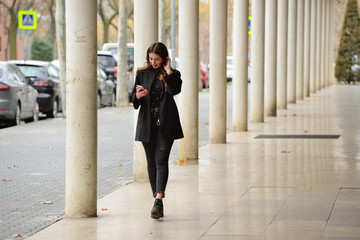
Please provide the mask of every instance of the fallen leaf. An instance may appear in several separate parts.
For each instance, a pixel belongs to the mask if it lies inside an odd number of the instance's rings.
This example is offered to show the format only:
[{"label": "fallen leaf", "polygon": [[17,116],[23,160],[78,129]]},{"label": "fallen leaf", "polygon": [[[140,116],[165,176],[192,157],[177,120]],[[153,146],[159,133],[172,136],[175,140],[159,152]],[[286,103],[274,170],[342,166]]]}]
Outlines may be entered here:
[{"label": "fallen leaf", "polygon": [[54,149],[54,147],[53,146],[49,146],[48,149]]},{"label": "fallen leaf", "polygon": [[8,167],[8,169],[11,169],[16,167],[16,165],[11,165],[13,166]]},{"label": "fallen leaf", "polygon": [[282,150],[281,153],[290,153],[290,151],[286,150]]},{"label": "fallen leaf", "polygon": [[181,160],[177,160],[178,165],[185,165],[185,160],[179,159]]},{"label": "fallen leaf", "polygon": [[205,125],[209,125],[209,122],[206,122]]},{"label": "fallen leaf", "polygon": [[13,237],[23,237],[19,234],[14,234]]},{"label": "fallen leaf", "polygon": [[298,114],[294,113],[290,116],[296,117],[297,115]]},{"label": "fallen leaf", "polygon": [[104,211],[108,210],[108,208],[101,208],[102,211]]},{"label": "fallen leaf", "polygon": [[308,133],[308,130],[304,130],[304,133]]},{"label": "fallen leaf", "polygon": [[2,181],[8,182],[12,180],[9,179],[2,179]]},{"label": "fallen leaf", "polygon": [[53,204],[53,202],[51,201],[47,201],[43,202],[43,204]]},{"label": "fallen leaf", "polygon": [[55,164],[53,162],[49,162],[50,166],[51,165]]},{"label": "fallen leaf", "polygon": [[119,164],[119,166],[124,166],[121,164]]}]

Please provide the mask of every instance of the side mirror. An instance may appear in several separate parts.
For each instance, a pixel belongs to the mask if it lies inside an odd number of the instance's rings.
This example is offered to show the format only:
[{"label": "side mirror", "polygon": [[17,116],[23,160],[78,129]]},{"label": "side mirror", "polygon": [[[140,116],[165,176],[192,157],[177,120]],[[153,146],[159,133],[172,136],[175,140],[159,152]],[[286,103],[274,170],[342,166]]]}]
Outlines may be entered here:
[{"label": "side mirror", "polygon": [[29,77],[25,77],[26,82],[28,85],[32,85],[35,79],[34,77],[28,76]]}]

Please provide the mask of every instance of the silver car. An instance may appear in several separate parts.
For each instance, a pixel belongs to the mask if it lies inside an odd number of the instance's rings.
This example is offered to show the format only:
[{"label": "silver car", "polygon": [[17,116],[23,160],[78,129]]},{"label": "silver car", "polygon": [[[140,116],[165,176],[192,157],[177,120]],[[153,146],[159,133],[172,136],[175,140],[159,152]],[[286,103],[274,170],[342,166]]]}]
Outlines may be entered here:
[{"label": "silver car", "polygon": [[21,120],[25,120],[27,122],[33,121],[37,121],[39,117],[39,106],[37,102],[38,92],[31,86],[29,84],[26,79],[22,73],[16,65],[5,62],[0,62],[0,123],[5,123],[11,125],[19,125]]},{"label": "silver car", "polygon": [[101,69],[99,65],[98,64],[97,71],[97,104],[98,108],[100,108],[104,106],[115,106],[116,97],[115,96],[116,90],[114,82],[108,79],[106,73]]}]

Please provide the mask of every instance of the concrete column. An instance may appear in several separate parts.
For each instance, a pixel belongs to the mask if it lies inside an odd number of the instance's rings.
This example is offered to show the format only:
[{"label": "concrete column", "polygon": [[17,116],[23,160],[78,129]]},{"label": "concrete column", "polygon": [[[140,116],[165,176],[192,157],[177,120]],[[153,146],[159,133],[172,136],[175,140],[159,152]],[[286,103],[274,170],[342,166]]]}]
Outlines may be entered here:
[{"label": "concrete column", "polygon": [[315,0],[311,0],[311,16],[310,33],[311,31],[310,38],[310,81],[309,85],[310,89],[310,93],[315,93],[316,91],[316,42],[316,35],[317,37],[316,30],[316,10],[317,5]]},{"label": "concrete column", "polygon": [[179,106],[180,117],[185,137],[179,141],[178,155],[180,160],[193,160],[198,158],[198,93],[199,59],[199,26],[199,4],[197,1],[189,0],[183,0],[179,2],[179,48],[182,51],[179,51],[180,69],[183,81],[181,94],[179,96],[180,103]]},{"label": "concrete column", "polygon": [[305,0],[304,11],[304,79],[304,92],[303,90],[304,97],[309,97],[310,93],[310,29],[311,13],[310,8],[311,0]]},{"label": "concrete column", "polygon": [[322,0],[316,0],[316,49],[316,67],[315,65],[316,72],[316,91],[320,90],[320,75],[321,69],[320,71],[321,63],[321,57],[320,59],[321,53],[321,9],[321,4]]},{"label": "concrete column", "polygon": [[289,10],[288,13],[288,51],[287,68],[288,66],[287,73],[287,102],[290,103],[295,103],[296,101],[296,43],[297,37],[296,39],[297,23],[296,25],[297,19],[297,0],[289,0],[288,5]]},{"label": "concrete column", "polygon": [[288,0],[278,0],[278,11],[277,16],[278,14],[277,29],[277,109],[287,109],[287,49],[287,37],[288,30],[287,32],[288,20]]},{"label": "concrete column", "polygon": [[302,100],[303,98],[303,93],[304,71],[304,0],[297,0],[297,26],[296,57],[296,99],[298,100]]},{"label": "concrete column", "polygon": [[326,42],[325,47],[325,63],[326,61],[325,70],[325,76],[324,85],[325,87],[329,86],[329,72],[331,59],[330,58],[330,28],[329,24],[330,16],[329,8],[330,4],[331,1],[326,0],[328,1],[325,2],[326,11],[325,15],[326,19],[325,30],[325,38]]},{"label": "concrete column", "polygon": [[265,102],[264,100],[265,110],[265,116],[276,116],[276,77],[277,49],[277,0],[267,0],[265,3],[265,51],[264,82],[264,94]]},{"label": "concrete column", "polygon": [[233,131],[248,131],[248,62],[248,20],[249,2],[242,0],[234,0],[233,10],[234,8],[233,17],[233,26],[237,26],[233,30],[233,66],[237,66],[233,68],[233,77],[232,81],[233,87],[233,117],[232,121]]},{"label": "concrete column", "polygon": [[321,10],[321,56],[320,54],[321,59],[320,72],[321,70],[320,77],[320,81],[321,79],[320,86],[322,88],[326,87],[325,86],[325,68],[326,62],[325,58],[326,44],[325,34],[326,26],[326,19],[325,15],[326,11],[326,1],[328,0],[321,0],[322,3],[320,4],[322,5]]},{"label": "concrete column", "polygon": [[116,99],[116,107],[127,107],[129,106],[128,81],[127,63],[128,63],[127,37],[128,15],[126,0],[119,0],[118,34],[117,41],[118,45],[118,49],[117,74]]},{"label": "concrete column", "polygon": [[[66,67],[66,80],[67,84],[66,91],[67,96],[66,100],[67,104],[66,133],[66,178],[65,201],[65,217],[97,217],[97,97],[97,27],[97,4],[96,0],[76,0],[78,1],[66,0],[66,54],[67,58]],[[79,12],[86,12],[86,14],[79,14]]]},{"label": "concrete column", "polygon": [[162,42],[162,43],[166,44],[166,40],[165,23],[166,25],[165,17],[166,1],[164,0],[159,0],[159,4],[158,19],[159,19],[158,24],[158,41]]},{"label": "concrete column", "polygon": [[227,38],[227,1],[219,0],[211,0],[210,3],[210,77],[211,81],[210,88],[210,114],[209,137],[211,143],[226,143],[226,90],[227,86],[226,73]]},{"label": "concrete column", "polygon": [[[140,67],[144,66],[146,59],[146,53],[148,48],[152,43],[157,42],[158,34],[158,0],[135,0],[134,4],[134,64],[135,70]],[[133,173],[134,181],[143,181],[148,179],[147,168],[147,163],[145,153],[141,142],[135,141],[134,144],[134,152]],[[134,128],[136,128],[137,121],[138,115],[138,109],[134,113]]]},{"label": "concrete column", "polygon": [[252,26],[251,49],[251,64],[252,62],[251,71],[251,93],[250,122],[264,122],[264,34],[264,28],[265,24],[264,20],[265,10],[265,0],[252,0]]},{"label": "concrete column", "polygon": [[334,0],[330,0],[330,33],[331,31],[330,40],[331,38],[330,45],[330,50],[329,50],[331,53],[330,64],[331,62],[330,69],[330,84],[336,84],[337,82],[336,77],[335,79],[334,68],[335,61],[334,56],[334,39],[335,35],[334,34],[335,30],[333,26],[334,26]]}]

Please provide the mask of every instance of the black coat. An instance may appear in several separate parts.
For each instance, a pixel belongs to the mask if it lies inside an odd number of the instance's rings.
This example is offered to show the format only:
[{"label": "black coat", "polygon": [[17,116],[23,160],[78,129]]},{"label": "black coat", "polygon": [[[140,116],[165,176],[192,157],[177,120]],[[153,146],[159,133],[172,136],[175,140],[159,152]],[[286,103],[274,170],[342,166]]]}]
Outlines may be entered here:
[{"label": "black coat", "polygon": [[[167,84],[166,92],[162,96],[159,107],[160,131],[161,135],[164,139],[171,140],[183,138],[183,133],[180,121],[178,110],[173,96],[181,92],[182,81],[180,71],[174,70],[170,75],[166,75],[165,80]],[[137,124],[135,139],[136,141],[149,142],[150,138],[151,113],[150,110],[150,90],[152,83],[156,77],[156,70],[152,69],[149,71],[138,71],[137,74],[133,90],[130,96],[130,99],[135,109],[140,108]],[[136,98],[136,85],[142,85],[149,92],[146,96],[139,99]]]}]

